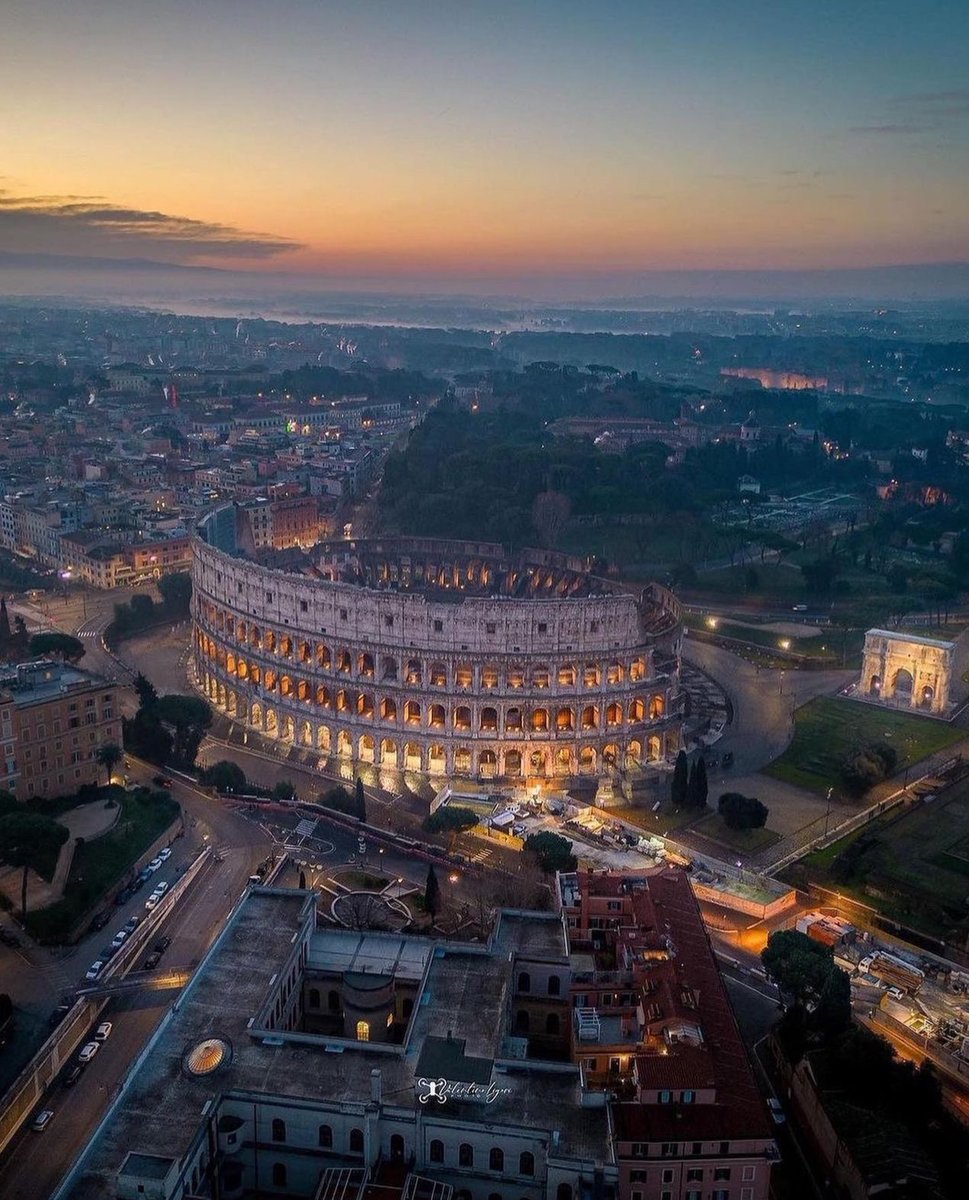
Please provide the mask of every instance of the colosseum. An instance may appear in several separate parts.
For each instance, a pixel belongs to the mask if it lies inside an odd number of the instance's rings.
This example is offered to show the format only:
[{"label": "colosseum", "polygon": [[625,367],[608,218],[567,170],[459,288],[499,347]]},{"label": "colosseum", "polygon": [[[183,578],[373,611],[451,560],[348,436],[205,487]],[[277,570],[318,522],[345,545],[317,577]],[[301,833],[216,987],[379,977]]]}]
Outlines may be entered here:
[{"label": "colosseum", "polygon": [[302,749],[321,762],[385,779],[384,771],[526,783],[599,781],[602,793],[662,792],[680,740],[682,695],[679,684],[680,615],[676,599],[655,583],[637,596],[587,572],[579,560],[543,551],[507,552],[498,545],[413,539],[334,541],[262,560],[237,557],[199,541],[194,560],[194,649],[197,684],[216,707],[238,723]]}]

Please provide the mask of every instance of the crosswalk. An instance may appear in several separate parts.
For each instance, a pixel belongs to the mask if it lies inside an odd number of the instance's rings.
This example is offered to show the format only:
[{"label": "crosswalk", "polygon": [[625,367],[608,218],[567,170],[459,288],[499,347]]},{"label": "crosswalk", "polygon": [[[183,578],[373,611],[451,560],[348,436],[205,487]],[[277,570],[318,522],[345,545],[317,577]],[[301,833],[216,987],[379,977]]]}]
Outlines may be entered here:
[{"label": "crosswalk", "polygon": [[483,864],[493,857],[493,853],[491,849],[485,849],[474,852],[470,856],[470,862],[478,864]]}]

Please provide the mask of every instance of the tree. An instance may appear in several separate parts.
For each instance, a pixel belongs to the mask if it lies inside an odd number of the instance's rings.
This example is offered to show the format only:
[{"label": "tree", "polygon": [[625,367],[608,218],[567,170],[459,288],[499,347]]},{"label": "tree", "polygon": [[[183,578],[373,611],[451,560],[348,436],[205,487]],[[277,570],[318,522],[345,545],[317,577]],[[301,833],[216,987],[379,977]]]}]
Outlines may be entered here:
[{"label": "tree", "polygon": [[433,864],[432,862],[428,867],[424,896],[424,906],[433,922],[439,910],[440,900],[440,887]]},{"label": "tree", "polygon": [[123,718],[122,725],[124,746],[133,754],[157,765],[165,765],[172,758],[173,738],[152,708],[147,709],[141,708],[133,719]]},{"label": "tree", "polygon": [[850,980],[846,972],[832,963],[828,976],[823,986],[814,1011],[814,1021],[818,1028],[824,1035],[829,1036],[839,1033],[851,1023],[851,993]]},{"label": "tree", "polygon": [[162,723],[173,731],[172,757],[176,764],[188,770],[194,766],[195,758],[205,732],[212,723],[212,714],[209,705],[199,697],[190,695],[168,694],[159,698],[150,710]]},{"label": "tree", "polygon": [[77,663],[85,655],[86,651],[84,646],[80,639],[66,634],[55,632],[37,634],[30,638],[29,647],[30,656],[39,657],[53,655],[57,656],[68,662]]},{"label": "tree", "polygon": [[296,796],[296,788],[292,781],[287,779],[281,779],[277,781],[272,790],[273,798],[282,801],[286,801],[290,800]]},{"label": "tree", "polygon": [[689,782],[687,754],[681,749],[678,753],[675,761],[671,784],[670,800],[676,809],[682,807],[687,803]]},{"label": "tree", "polygon": [[307,884],[306,876],[305,871],[301,869],[299,873],[299,890],[306,890]]},{"label": "tree", "polygon": [[154,705],[158,698],[156,689],[143,673],[139,672],[136,677],[133,685],[139,699],[139,704],[140,708],[147,709]]},{"label": "tree", "polygon": [[133,622],[137,627],[149,623],[155,615],[155,604],[151,596],[143,594],[135,594],[131,599],[128,605]]},{"label": "tree", "polygon": [[355,816],[355,799],[343,786],[338,786],[325,793],[321,793],[317,800],[322,806],[349,816]]},{"label": "tree", "polygon": [[28,871],[37,862],[48,859],[60,849],[69,838],[68,828],[43,814],[26,811],[11,813],[0,818],[0,861],[10,866],[22,868],[21,906],[22,918],[27,918],[27,893]]},{"label": "tree", "polygon": [[729,792],[721,795],[718,802],[718,810],[728,828],[736,830],[748,830],[764,827],[769,813],[768,807],[757,799],[738,793]]},{"label": "tree", "polygon": [[452,846],[457,835],[474,827],[479,821],[478,814],[470,809],[459,806],[444,805],[425,819],[422,826],[424,830],[430,833],[444,833],[448,835],[448,844]]},{"label": "tree", "polygon": [[110,784],[112,771],[123,758],[123,751],[117,744],[108,742],[99,747],[95,753],[95,760],[106,770],[106,783]]},{"label": "tree", "polygon": [[893,747],[883,742],[872,742],[851,751],[847,754],[839,769],[840,778],[847,791],[856,796],[862,795],[870,788],[887,777],[894,770],[897,763],[897,753]]},{"label": "tree", "polygon": [[547,875],[559,872],[570,872],[576,870],[577,860],[572,851],[572,843],[567,837],[551,832],[543,832],[527,836],[524,846],[525,852],[534,855],[543,873]]},{"label": "tree", "polygon": [[188,615],[192,593],[192,585],[190,573],[185,572],[178,572],[173,574],[163,575],[157,581],[158,589],[162,597],[162,601],[168,613],[173,616],[179,616]]},{"label": "tree", "polygon": [[354,814],[362,823],[367,821],[366,800],[364,788],[361,778],[357,777],[355,783],[354,804]]},{"label": "tree", "polygon": [[708,796],[708,780],[705,760],[701,755],[695,761],[691,770],[688,785],[688,795],[687,802],[689,807],[701,809],[706,807]]},{"label": "tree", "polygon": [[202,770],[199,780],[206,786],[213,787],[218,791],[224,793],[243,793],[247,789],[248,783],[245,773],[236,763],[225,760],[221,760]]},{"label": "tree", "polygon": [[761,956],[762,965],[781,991],[792,997],[796,1003],[811,1007],[819,1000],[826,985],[829,973],[834,968],[832,948],[796,930],[780,930],[771,934]]}]

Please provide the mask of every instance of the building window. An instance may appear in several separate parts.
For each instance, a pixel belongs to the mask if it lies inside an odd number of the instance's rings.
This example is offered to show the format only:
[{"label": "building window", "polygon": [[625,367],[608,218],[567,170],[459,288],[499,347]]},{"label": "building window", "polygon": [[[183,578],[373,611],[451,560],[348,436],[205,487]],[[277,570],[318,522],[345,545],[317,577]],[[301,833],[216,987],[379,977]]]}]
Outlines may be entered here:
[{"label": "building window", "polygon": [[281,1119],[277,1118],[272,1120],[272,1130],[271,1134],[273,1142],[286,1142],[286,1129],[285,1122]]},{"label": "building window", "polygon": [[473,1147],[467,1143],[462,1143],[459,1148],[458,1162],[460,1167],[473,1167],[474,1163],[474,1154]]},{"label": "building window", "polygon": [[394,619],[392,615],[386,614],[388,615],[384,615],[384,623],[385,627],[389,628],[393,627]]},{"label": "building window", "polygon": [[753,1189],[749,1187],[741,1188],[741,1200],[753,1200]]},{"label": "building window", "polygon": [[713,1175],[714,1181],[729,1181],[731,1176],[731,1171],[729,1167],[716,1167]]},{"label": "building window", "polygon": [[489,1158],[489,1170],[499,1172],[504,1170],[504,1155],[502,1149],[494,1147],[490,1149]]},{"label": "building window", "polygon": [[486,634],[490,635],[494,635],[496,632],[496,623],[486,623]]},{"label": "building window", "polygon": [[556,1192],[556,1200],[573,1200],[573,1191],[571,1185],[567,1183],[560,1183]]},{"label": "building window", "polygon": [[433,625],[434,631],[439,633],[443,631],[443,620],[439,619],[434,619]]},{"label": "building window", "polygon": [[755,1178],[755,1166],[744,1166],[742,1169],[742,1179],[746,1182],[753,1181]]},{"label": "building window", "polygon": [[300,600],[300,611],[304,613],[308,612],[308,602],[305,600]]},{"label": "building window", "polygon": [[344,621],[348,619],[348,610],[345,608],[340,608],[340,619]]},{"label": "building window", "polygon": [[703,1176],[703,1168],[688,1168],[686,1174],[687,1182],[702,1182]]},{"label": "building window", "polygon": [[534,1176],[535,1164],[534,1155],[530,1152],[525,1151],[520,1154],[519,1163],[519,1175],[530,1177]]},{"label": "building window", "polygon": [[370,1041],[370,1026],[368,1022],[362,1020],[357,1022],[356,1029],[356,1039],[365,1042]]},{"label": "building window", "polygon": [[711,1194],[712,1200],[729,1200],[729,1189],[715,1189]]},{"label": "building window", "polygon": [[525,993],[530,992],[530,977],[529,973],[524,971],[519,973],[518,980],[518,990]]},{"label": "building window", "polygon": [[674,1180],[674,1173],[673,1169],[664,1169],[662,1172],[662,1184],[672,1184]]},{"label": "building window", "polygon": [[557,976],[550,976],[548,980],[547,990],[549,996],[559,996],[561,992],[561,979]]},{"label": "building window", "polygon": [[543,634],[547,633],[547,623],[539,622],[537,627],[538,633]]},{"label": "building window", "polygon": [[701,1190],[689,1190],[686,1194],[686,1200],[701,1200]]},{"label": "building window", "polygon": [[661,1143],[661,1157],[677,1157],[679,1153],[679,1143]]},{"label": "building window", "polygon": [[719,1143],[719,1156],[727,1156],[729,1153],[729,1142],[723,1141]]},{"label": "building window", "polygon": [[364,1138],[363,1131],[358,1128],[350,1129],[349,1140],[349,1152],[356,1153],[362,1154],[364,1150]]},{"label": "building window", "polygon": [[672,1101],[672,1092],[669,1090],[660,1090],[658,1099],[660,1104],[670,1104]]},{"label": "building window", "polygon": [[681,1093],[681,1102],[684,1104],[693,1104],[695,1099],[695,1092],[692,1090],[688,1090]]},{"label": "building window", "polygon": [[272,1182],[274,1187],[282,1188],[287,1186],[287,1171],[286,1166],[282,1163],[274,1163],[272,1169]]},{"label": "building window", "polygon": [[668,1190],[661,1191],[661,1200],[672,1200],[672,1191]]},{"label": "building window", "polygon": [[429,1149],[429,1161],[432,1163],[444,1163],[444,1145],[442,1141],[435,1139],[430,1142]]}]

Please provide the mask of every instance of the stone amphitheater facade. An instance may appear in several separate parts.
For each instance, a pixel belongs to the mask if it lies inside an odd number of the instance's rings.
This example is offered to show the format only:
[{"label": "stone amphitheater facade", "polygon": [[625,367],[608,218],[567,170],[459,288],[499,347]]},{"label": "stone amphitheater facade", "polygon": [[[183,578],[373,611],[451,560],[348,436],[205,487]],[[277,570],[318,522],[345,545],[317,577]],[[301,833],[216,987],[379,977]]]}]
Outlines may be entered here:
[{"label": "stone amphitheater facade", "polygon": [[434,776],[529,781],[590,777],[622,782],[624,792],[648,777],[663,787],[669,762],[679,748],[683,698],[679,684],[680,612],[672,593],[654,583],[637,596],[585,571],[580,560],[542,551],[507,552],[497,545],[416,539],[322,542],[311,550],[255,560],[232,556],[200,541],[196,544],[193,573],[194,652],[197,683],[212,704],[238,723],[327,759],[362,766]]}]

